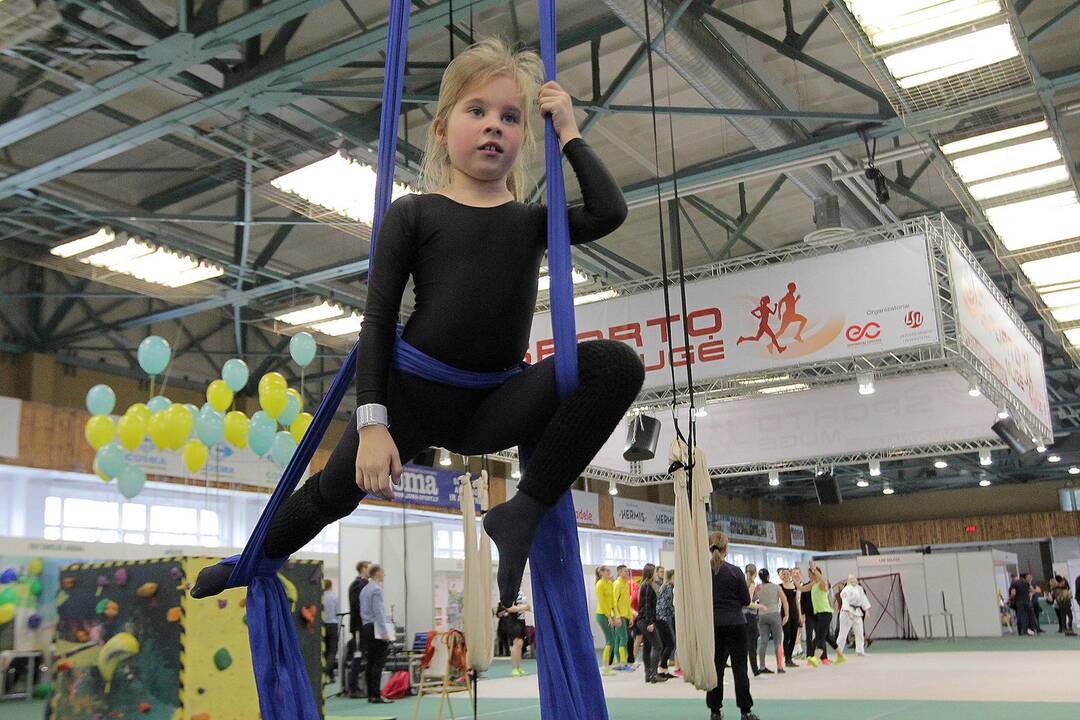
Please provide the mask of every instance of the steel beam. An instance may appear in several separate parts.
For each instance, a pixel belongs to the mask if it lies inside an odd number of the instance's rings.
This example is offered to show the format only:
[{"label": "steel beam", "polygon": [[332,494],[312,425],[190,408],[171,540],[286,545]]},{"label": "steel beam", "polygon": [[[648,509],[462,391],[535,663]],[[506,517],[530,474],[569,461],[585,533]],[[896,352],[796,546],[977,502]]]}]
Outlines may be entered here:
[{"label": "steel beam", "polygon": [[720,251],[720,257],[725,258],[730,257],[730,251],[734,245],[756,219],[771,199],[779,190],[788,176],[781,174],[776,178],[754,206],[741,220],[739,225],[728,239]]},{"label": "steel beam", "polygon": [[1070,15],[1080,9],[1080,0],[1076,0],[1070,5],[1066,7],[1045,23],[1034,31],[1028,36],[1028,40],[1033,42],[1040,36],[1046,32],[1053,29]]},{"label": "steel beam", "polygon": [[268,4],[231,20],[212,30],[196,36],[186,33],[177,33],[139,51],[145,61],[106,77],[93,84],[25,114],[0,126],[0,147],[5,147],[128,93],[180,72],[189,67],[203,63],[228,49],[230,42],[257,36],[266,30],[304,15],[330,0],[275,0]]}]

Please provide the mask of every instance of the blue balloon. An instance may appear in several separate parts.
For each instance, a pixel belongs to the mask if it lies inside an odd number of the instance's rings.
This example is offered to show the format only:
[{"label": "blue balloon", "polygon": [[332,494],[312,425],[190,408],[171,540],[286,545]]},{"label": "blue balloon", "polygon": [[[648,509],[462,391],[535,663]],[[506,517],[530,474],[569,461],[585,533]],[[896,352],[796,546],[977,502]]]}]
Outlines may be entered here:
[{"label": "blue balloon", "polygon": [[161,395],[157,395],[150,399],[147,403],[149,410],[153,413],[168,409],[173,402],[166,397]]},{"label": "blue balloon", "polygon": [[186,407],[192,415],[193,419],[197,417],[201,410],[192,403],[184,403],[184,407]]},{"label": "blue balloon", "polygon": [[171,350],[167,341],[159,336],[151,336],[144,339],[139,345],[137,355],[140,366],[148,375],[157,375],[163,372],[168,365],[171,355]]},{"label": "blue balloon", "polygon": [[224,414],[217,412],[211,408],[201,412],[195,416],[195,431],[198,438],[202,442],[209,448],[220,442],[223,436],[224,428]]},{"label": "blue balloon", "polygon": [[256,455],[263,456],[271,449],[276,432],[276,424],[268,425],[264,423],[255,423],[254,421],[249,425],[248,436],[248,446]]},{"label": "blue balloon", "polygon": [[297,447],[297,444],[288,431],[279,431],[274,436],[271,449],[271,457],[274,462],[280,465],[286,465],[291,458]]},{"label": "blue balloon", "polygon": [[127,451],[117,442],[113,442],[99,448],[96,454],[97,465],[102,474],[111,479],[116,478],[125,467]]},{"label": "blue balloon", "polygon": [[130,500],[140,493],[145,483],[145,474],[142,469],[134,465],[127,465],[118,477],[118,489],[125,498]]},{"label": "blue balloon", "polygon": [[17,572],[12,568],[6,568],[0,576],[0,584],[6,584],[15,582],[18,578]]},{"label": "blue balloon", "polygon": [[282,411],[278,418],[278,422],[285,427],[289,427],[300,412],[300,407],[298,402],[294,396],[290,394],[287,398],[287,404],[285,410]]},{"label": "blue balloon", "polygon": [[290,354],[292,358],[300,367],[305,368],[311,363],[315,356],[317,348],[316,343],[312,335],[307,332],[300,332],[292,337],[289,344]]},{"label": "blue balloon", "polygon": [[247,365],[242,359],[234,358],[227,361],[222,368],[221,377],[230,389],[235,393],[243,389],[247,384],[249,377],[249,370]]},{"label": "blue balloon", "polygon": [[103,384],[99,384],[92,387],[88,392],[86,398],[86,406],[91,415],[108,415],[114,410],[116,402],[116,397],[114,392],[110,386]]},{"label": "blue balloon", "polygon": [[258,426],[268,428],[276,433],[277,427],[277,422],[266,412],[262,410],[254,412],[251,418],[250,425],[253,427]]}]

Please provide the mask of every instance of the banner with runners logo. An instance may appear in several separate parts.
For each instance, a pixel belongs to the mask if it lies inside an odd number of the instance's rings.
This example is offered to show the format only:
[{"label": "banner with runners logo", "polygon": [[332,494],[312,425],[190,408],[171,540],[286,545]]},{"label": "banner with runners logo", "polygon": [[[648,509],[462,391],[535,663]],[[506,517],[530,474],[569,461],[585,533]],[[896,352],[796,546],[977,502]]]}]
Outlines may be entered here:
[{"label": "banner with runners logo", "polygon": [[[611,339],[623,341],[638,351],[647,369],[645,387],[669,384],[671,363],[678,367],[693,363],[695,380],[705,380],[868,354],[907,349],[938,342],[939,333],[925,236],[918,235],[699,280],[686,286],[688,347],[679,316],[665,324],[662,289],[576,307],[578,340]],[[535,317],[526,361],[536,362],[554,353],[549,313],[540,313]],[[668,331],[672,333],[673,354],[669,358]]]}]

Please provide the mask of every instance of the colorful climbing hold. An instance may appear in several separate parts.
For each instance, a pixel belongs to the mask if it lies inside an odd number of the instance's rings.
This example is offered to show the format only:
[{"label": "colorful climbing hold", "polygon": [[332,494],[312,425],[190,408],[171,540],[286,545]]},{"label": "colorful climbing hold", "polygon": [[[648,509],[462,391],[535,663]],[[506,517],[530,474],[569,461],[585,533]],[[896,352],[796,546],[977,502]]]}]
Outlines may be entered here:
[{"label": "colorful climbing hold", "polygon": [[75,631],[75,637],[77,642],[81,643],[85,643],[89,641],[90,636],[88,631],[84,629],[79,629]]},{"label": "colorful climbing hold", "polygon": [[151,709],[151,704],[144,702],[138,705],[138,710],[142,713],[148,713]]},{"label": "colorful climbing hold", "polygon": [[310,625],[314,623],[317,610],[317,605],[309,605],[302,608],[300,612],[301,615],[307,624]]},{"label": "colorful climbing hold", "polygon": [[228,601],[225,599],[218,599],[217,603],[219,608],[220,609],[224,609],[227,607]]},{"label": "colorful climbing hold", "polygon": [[215,665],[219,671],[223,671],[229,667],[230,667],[233,661],[231,655],[228,650],[224,648],[220,648],[214,655],[213,658]]},{"label": "colorful climbing hold", "polygon": [[35,558],[28,563],[27,568],[27,573],[32,576],[40,575],[43,570],[43,563],[41,559]]},{"label": "colorful climbing hold", "polygon": [[36,629],[41,626],[42,620],[42,616],[37,613],[33,613],[28,620],[28,626],[32,629]]},{"label": "colorful climbing hold", "polygon": [[12,568],[6,568],[0,575],[0,584],[5,584],[14,582],[17,580],[18,576],[17,572]]},{"label": "colorful climbing hold", "polygon": [[178,582],[185,576],[181,568],[173,566],[170,570],[170,576]]},{"label": "colorful climbing hold", "polygon": [[151,598],[155,596],[158,589],[158,584],[154,582],[146,582],[139,587],[136,592],[136,596],[143,598]]},{"label": "colorful climbing hold", "polygon": [[42,584],[40,580],[34,579],[30,585],[30,593],[36,597],[40,595],[42,591]]},{"label": "colorful climbing hold", "polygon": [[115,618],[119,611],[119,605],[115,602],[110,600],[107,604],[104,611],[104,615],[108,618]]},{"label": "colorful climbing hold", "polygon": [[177,622],[181,619],[182,615],[182,611],[180,607],[173,607],[168,610],[166,615],[168,622]]},{"label": "colorful climbing hold", "polygon": [[98,602],[95,608],[95,614],[103,614],[106,608],[109,601],[107,598],[104,598]]},{"label": "colorful climbing hold", "polygon": [[17,599],[17,595],[15,587],[8,587],[0,592],[0,605],[4,604],[15,603]]},{"label": "colorful climbing hold", "polygon": [[209,713],[202,712],[204,713],[198,713],[191,716],[191,720],[210,720],[210,716]]},{"label": "colorful climbing hold", "polygon": [[125,586],[128,580],[128,573],[126,569],[122,567],[117,569],[114,573],[114,579],[115,583],[119,586]]},{"label": "colorful climbing hold", "polygon": [[246,607],[246,598],[242,597],[239,601],[239,605],[242,609]]},{"label": "colorful climbing hold", "polygon": [[68,590],[72,589],[76,584],[76,577],[67,576],[63,577],[61,582],[63,589]]}]

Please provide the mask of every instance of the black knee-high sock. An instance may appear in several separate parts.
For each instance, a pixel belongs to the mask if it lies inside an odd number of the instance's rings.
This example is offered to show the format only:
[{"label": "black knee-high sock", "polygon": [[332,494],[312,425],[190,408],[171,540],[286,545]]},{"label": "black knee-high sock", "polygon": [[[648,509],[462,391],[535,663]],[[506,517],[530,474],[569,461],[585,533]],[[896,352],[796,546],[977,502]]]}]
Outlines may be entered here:
[{"label": "black knee-high sock", "polygon": [[483,520],[484,529],[497,547],[499,555],[497,578],[501,605],[506,609],[515,604],[520,587],[523,573],[538,525],[549,508],[543,503],[519,491],[513,498],[487,512]]},{"label": "black knee-high sock", "polygon": [[[285,501],[275,514],[269,527],[263,549],[268,558],[280,558],[289,556],[311,541],[327,525],[343,517],[340,510],[326,507],[319,490],[320,473],[314,473],[302,487]],[[216,595],[224,590],[232,569],[231,565],[217,564],[206,568],[200,572],[191,593],[192,597],[199,598]]]}]

